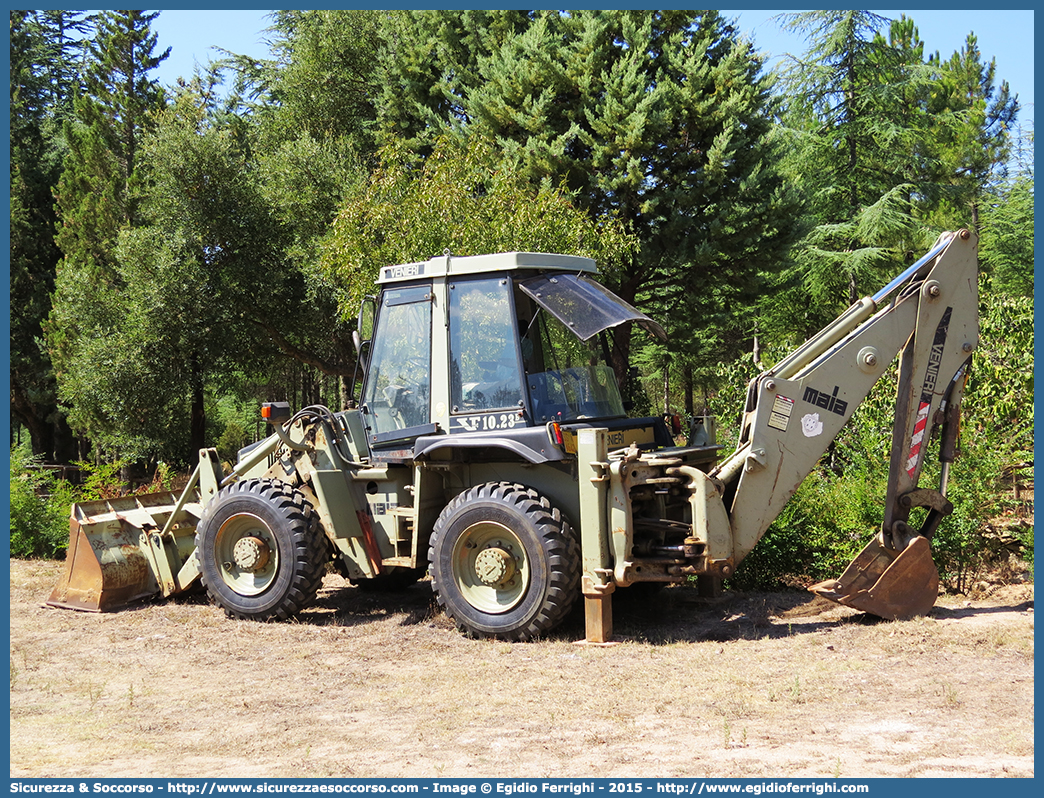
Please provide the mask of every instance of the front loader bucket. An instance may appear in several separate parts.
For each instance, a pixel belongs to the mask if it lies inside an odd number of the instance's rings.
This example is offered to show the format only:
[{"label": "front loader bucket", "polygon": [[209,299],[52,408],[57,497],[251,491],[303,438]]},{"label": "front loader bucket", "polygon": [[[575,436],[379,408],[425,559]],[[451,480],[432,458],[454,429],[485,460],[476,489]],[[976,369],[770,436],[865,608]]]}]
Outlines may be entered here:
[{"label": "front loader bucket", "polygon": [[[180,573],[193,544],[192,530],[200,509],[198,504],[179,502],[176,493],[152,494],[73,504],[70,520],[70,537],[64,574],[45,603],[50,606],[94,612],[116,610],[136,600],[160,593],[165,596],[182,590],[189,575]],[[178,523],[167,523],[176,512]]]},{"label": "front loader bucket", "polygon": [[158,591],[155,578],[150,578],[148,563],[137,542],[138,533],[118,528],[106,534],[100,534],[94,529],[89,534],[75,518],[70,518],[70,539],[65,571],[61,580],[55,587],[46,603],[51,606],[90,611],[105,611],[117,609],[133,601],[153,594]]},{"label": "front loader bucket", "polygon": [[809,587],[810,591],[841,604],[884,618],[893,620],[906,619],[927,614],[935,604],[939,587],[939,575],[932,559],[929,541],[923,536],[915,536],[903,551],[897,554],[883,546],[876,535],[845,570],[839,579],[825,581]]}]

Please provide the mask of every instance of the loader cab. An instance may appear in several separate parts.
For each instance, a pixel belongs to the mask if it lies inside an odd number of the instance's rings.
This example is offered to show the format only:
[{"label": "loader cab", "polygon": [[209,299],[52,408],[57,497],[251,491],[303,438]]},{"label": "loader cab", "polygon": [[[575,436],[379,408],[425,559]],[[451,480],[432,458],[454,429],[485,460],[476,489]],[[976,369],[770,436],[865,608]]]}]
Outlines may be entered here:
[{"label": "loader cab", "polygon": [[503,253],[471,257],[439,257],[427,262],[382,268],[374,331],[362,392],[362,418],[371,452],[380,460],[385,452],[405,456],[405,449],[421,436],[481,433],[504,435],[549,424],[627,418],[619,388],[609,361],[609,330],[632,320],[663,336],[660,326],[594,281],[595,263],[587,258],[535,253]]}]

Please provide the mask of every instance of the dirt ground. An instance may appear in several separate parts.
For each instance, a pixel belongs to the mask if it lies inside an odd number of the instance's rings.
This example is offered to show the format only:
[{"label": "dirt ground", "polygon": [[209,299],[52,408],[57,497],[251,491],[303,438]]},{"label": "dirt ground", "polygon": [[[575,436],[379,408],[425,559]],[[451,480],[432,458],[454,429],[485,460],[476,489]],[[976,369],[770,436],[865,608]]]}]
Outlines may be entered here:
[{"label": "dirt ground", "polygon": [[981,598],[942,596],[929,617],[903,622],[883,622],[803,593],[733,595],[703,600],[686,588],[670,588],[646,602],[616,602],[615,623],[620,645],[581,647],[582,619],[571,619],[550,639],[527,645],[465,639],[438,610],[424,581],[399,594],[364,592],[328,575],[316,606],[291,623],[261,624],[229,620],[198,596],[99,615],[46,608],[42,604],[61,572],[61,563],[11,560],[10,777],[820,777],[1033,777],[1034,619],[1032,584],[1000,587]]}]

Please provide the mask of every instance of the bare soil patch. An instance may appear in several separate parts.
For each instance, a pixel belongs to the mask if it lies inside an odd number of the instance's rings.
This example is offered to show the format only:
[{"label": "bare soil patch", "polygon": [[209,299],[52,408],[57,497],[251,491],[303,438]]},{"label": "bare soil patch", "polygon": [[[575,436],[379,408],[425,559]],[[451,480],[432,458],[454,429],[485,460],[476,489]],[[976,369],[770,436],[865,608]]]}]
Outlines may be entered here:
[{"label": "bare soil patch", "polygon": [[652,600],[615,602],[615,627],[624,642],[610,647],[581,647],[582,618],[572,618],[552,638],[528,645],[465,639],[438,610],[424,581],[400,593],[366,593],[328,575],[316,606],[291,623],[261,624],[229,620],[201,597],[145,604],[110,615],[48,609],[42,604],[61,572],[62,563],[11,560],[10,776],[15,777],[843,777],[1033,777],[1033,585],[1005,586],[974,599],[943,596],[929,617],[903,622],[883,622],[803,593],[748,594],[701,600],[692,589],[668,588]]}]

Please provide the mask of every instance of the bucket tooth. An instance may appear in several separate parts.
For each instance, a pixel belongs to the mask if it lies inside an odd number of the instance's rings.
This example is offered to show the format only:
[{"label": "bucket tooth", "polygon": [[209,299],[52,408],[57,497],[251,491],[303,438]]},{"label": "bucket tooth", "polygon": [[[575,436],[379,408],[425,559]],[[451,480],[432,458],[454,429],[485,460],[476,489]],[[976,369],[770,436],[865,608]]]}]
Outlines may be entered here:
[{"label": "bucket tooth", "polygon": [[918,535],[899,553],[886,549],[876,537],[867,545],[846,569],[839,579],[825,581],[809,587],[810,591],[840,604],[891,620],[907,619],[928,613],[935,604],[939,587],[939,575],[932,559],[929,541]]}]

